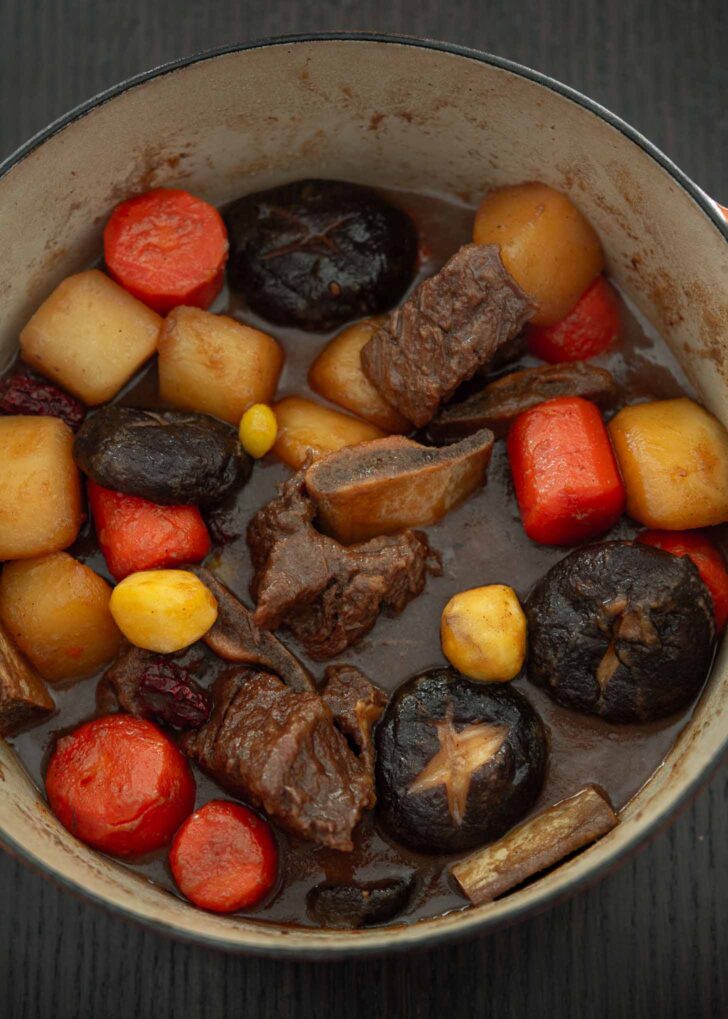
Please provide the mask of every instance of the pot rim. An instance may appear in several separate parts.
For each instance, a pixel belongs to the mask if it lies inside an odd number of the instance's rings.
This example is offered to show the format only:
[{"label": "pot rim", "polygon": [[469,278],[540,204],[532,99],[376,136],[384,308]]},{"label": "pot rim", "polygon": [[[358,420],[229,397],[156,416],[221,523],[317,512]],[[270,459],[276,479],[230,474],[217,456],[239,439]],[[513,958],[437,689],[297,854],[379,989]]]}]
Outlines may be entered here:
[{"label": "pot rim", "polygon": [[[487,913],[479,917],[477,910],[463,911],[461,924],[449,929],[432,930],[429,921],[393,928],[387,945],[349,936],[344,944],[297,944],[290,949],[280,942],[246,944],[238,940],[198,933],[144,916],[126,904],[118,903],[89,890],[46,865],[32,851],[16,842],[7,832],[0,832],[0,844],[41,874],[69,891],[141,926],[178,940],[235,953],[293,960],[334,960],[352,956],[377,955],[429,947],[510,926],[566,900],[571,894],[594,884],[622,863],[676,818],[711,776],[728,749],[728,732],[722,745],[688,779],[678,797],[633,835],[612,855],[572,882],[568,890],[555,889],[518,905],[507,917],[492,919]],[[287,46],[304,43],[339,42],[392,44],[442,52],[499,68],[531,81],[576,103],[619,131],[654,160],[687,192],[724,238],[728,241],[728,224],[716,202],[655,145],[616,114],[576,90],[543,73],[497,55],[447,42],[401,35],[366,32],[322,32],[266,37],[245,43],[229,44],[180,57],[134,75],[87,99],[50,123],[0,162],[0,180],[49,139],[105,103],[142,84],[198,63],[231,54],[275,46]],[[383,939],[387,937],[387,927],[379,929]]]}]

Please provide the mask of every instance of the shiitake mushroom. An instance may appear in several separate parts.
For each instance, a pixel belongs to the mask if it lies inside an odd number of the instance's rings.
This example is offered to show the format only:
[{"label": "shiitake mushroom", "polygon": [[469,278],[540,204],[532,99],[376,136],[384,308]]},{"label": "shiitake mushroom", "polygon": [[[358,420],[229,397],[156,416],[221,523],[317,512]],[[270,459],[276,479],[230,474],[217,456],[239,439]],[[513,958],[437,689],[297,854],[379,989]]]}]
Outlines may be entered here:
[{"label": "shiitake mushroom", "polygon": [[531,808],[543,786],[547,761],[547,736],[540,718],[526,698],[514,690],[495,684],[473,683],[452,669],[439,668],[414,677],[397,690],[377,730],[377,788],[380,819],[385,829],[397,840],[422,852],[456,852],[499,838]]},{"label": "shiitake mushroom", "polygon": [[76,435],[73,452],[78,466],[97,483],[113,490],[142,497],[161,504],[214,504],[248,479],[253,463],[243,451],[234,428],[223,422],[204,414],[166,410],[149,410],[109,405],[88,416]]},{"label": "shiitake mushroom", "polygon": [[406,877],[395,877],[374,881],[347,884],[327,882],[315,886],[308,893],[306,898],[307,910],[311,918],[321,926],[342,929],[354,929],[386,923],[402,912],[410,901],[415,885],[414,873]]},{"label": "shiitake mushroom", "polygon": [[545,688],[555,701],[569,708],[599,716],[613,722],[646,722],[676,711],[695,696],[706,677],[711,663],[715,630],[711,597],[691,559],[677,557],[656,548],[617,541],[595,544],[577,549],[554,566],[532,591],[526,606],[529,634],[528,676],[532,682]]},{"label": "shiitake mushroom", "polygon": [[369,188],[332,180],[304,180],[248,195],[233,203],[225,217],[230,243],[228,271],[231,286],[242,295],[251,309],[269,321],[315,331],[329,330],[351,320],[385,311],[401,300],[414,275],[418,243],[416,229],[406,213],[392,205]]}]

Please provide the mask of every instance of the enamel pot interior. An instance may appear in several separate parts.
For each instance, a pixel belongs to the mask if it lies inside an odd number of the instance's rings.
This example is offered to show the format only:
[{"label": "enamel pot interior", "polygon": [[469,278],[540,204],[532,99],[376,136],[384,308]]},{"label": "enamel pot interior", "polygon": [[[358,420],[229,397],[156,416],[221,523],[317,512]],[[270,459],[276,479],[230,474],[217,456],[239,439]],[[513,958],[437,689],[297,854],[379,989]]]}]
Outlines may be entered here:
[{"label": "enamel pot interior", "polygon": [[[478,54],[404,40],[329,38],[280,41],[213,55],[161,70],[89,104],[29,145],[10,163],[0,182],[0,234],[5,240],[0,279],[2,302],[0,368],[11,359],[22,323],[61,279],[99,256],[101,227],[114,203],[133,192],[161,184],[184,186],[218,204],[262,187],[309,176],[335,177],[368,184],[454,194],[473,200],[495,185],[537,178],[569,193],[599,231],[608,257],[609,271],[668,342],[710,409],[728,423],[728,244],[716,210],[700,192],[631,131],[585,100],[537,75]],[[356,932],[290,929],[201,912],[74,840],[54,819],[8,745],[0,741],[0,835],[7,846],[69,886],[136,919],[176,935],[232,949],[302,956],[327,956],[407,947],[501,926],[556,901],[616,863],[672,814],[717,762],[727,740],[728,669],[722,652],[697,709],[663,766],[624,810],[622,824],[599,843],[539,880],[490,905],[407,926]]]}]

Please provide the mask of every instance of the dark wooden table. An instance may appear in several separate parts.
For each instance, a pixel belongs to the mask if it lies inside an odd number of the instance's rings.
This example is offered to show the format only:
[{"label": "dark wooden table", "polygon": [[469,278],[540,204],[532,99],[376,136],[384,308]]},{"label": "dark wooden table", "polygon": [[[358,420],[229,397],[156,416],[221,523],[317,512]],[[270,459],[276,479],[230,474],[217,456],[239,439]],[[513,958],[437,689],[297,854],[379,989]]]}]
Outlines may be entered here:
[{"label": "dark wooden table", "polygon": [[[83,1019],[250,1016],[257,1019],[447,1017],[651,1017],[728,1016],[728,770],[724,766],[691,807],[635,859],[590,891],[517,928],[486,938],[409,957],[336,964],[288,964],[227,956],[164,940],[74,898],[0,853],[0,1019]],[[328,30],[363,29],[441,38],[491,51],[544,71],[588,93],[642,130],[713,196],[728,206],[728,5],[725,0],[544,0],[540,3],[517,0],[378,0],[368,4],[347,0],[268,0],[261,4],[237,0],[2,0],[0,7],[0,158],[65,110],[94,93],[149,66],[205,48],[274,34]]]}]

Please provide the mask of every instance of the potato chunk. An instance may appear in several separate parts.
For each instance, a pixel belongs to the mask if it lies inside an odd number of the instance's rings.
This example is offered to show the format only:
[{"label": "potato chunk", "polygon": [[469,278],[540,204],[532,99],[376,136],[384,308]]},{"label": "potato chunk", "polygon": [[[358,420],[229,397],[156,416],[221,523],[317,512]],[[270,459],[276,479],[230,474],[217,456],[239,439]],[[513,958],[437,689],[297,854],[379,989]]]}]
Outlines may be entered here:
[{"label": "potato chunk", "polygon": [[672,530],[690,529],[714,525],[728,520],[728,432],[716,418],[690,399],[680,398],[634,405],[622,409],[610,423],[609,430],[627,493],[626,510],[632,518],[650,527]]},{"label": "potato chunk", "polygon": [[159,339],[159,386],[162,399],[176,408],[207,413],[238,426],[245,409],[256,403],[269,403],[274,397],[284,359],[282,348],[271,336],[224,315],[218,315],[192,307],[180,307],[173,310],[165,320]]},{"label": "potato chunk", "polygon": [[441,621],[441,641],[444,654],[453,666],[470,679],[491,682],[506,682],[517,676],[523,665],[526,649],[526,619],[516,594],[511,587],[499,583],[460,592],[452,597],[443,610]]},{"label": "potato chunk", "polygon": [[542,183],[529,182],[518,185],[499,188],[489,193],[478,208],[474,222],[473,239],[476,244],[497,244],[500,248],[501,258],[506,269],[527,294],[538,303],[538,309],[531,319],[534,325],[550,325],[566,317],[589,285],[603,269],[604,259],[600,241],[592,226],[566,195]]},{"label": "potato chunk", "polygon": [[0,560],[26,558],[60,550],[75,541],[81,522],[81,494],[79,476],[72,455],[73,433],[60,419],[49,417],[9,416],[0,419],[0,462],[2,466],[2,482],[0,486]]},{"label": "potato chunk", "polygon": [[273,452],[282,460],[295,469],[299,469],[303,464],[309,451],[313,452],[314,458],[341,448],[384,437],[384,433],[373,425],[300,397],[291,396],[285,398],[273,407],[278,423],[278,433]]},{"label": "potato chunk", "polygon": [[390,433],[406,433],[412,430],[411,424],[395,409],[387,403],[363,372],[360,356],[362,348],[367,344],[379,327],[382,319],[369,319],[348,327],[332,339],[312,364],[309,373],[310,387],[327,399]]},{"label": "potato chunk", "polygon": [[53,683],[90,676],[117,654],[122,636],[112,618],[109,607],[111,589],[108,583],[88,567],[63,551],[46,556],[6,564],[0,577],[0,618],[14,641],[43,677]]},{"label": "potato chunk", "polygon": [[95,405],[111,400],[155,351],[162,320],[159,315],[131,295],[99,270],[90,270],[65,279],[43,303],[20,333],[21,358],[33,368],[58,382],[88,405]]}]

